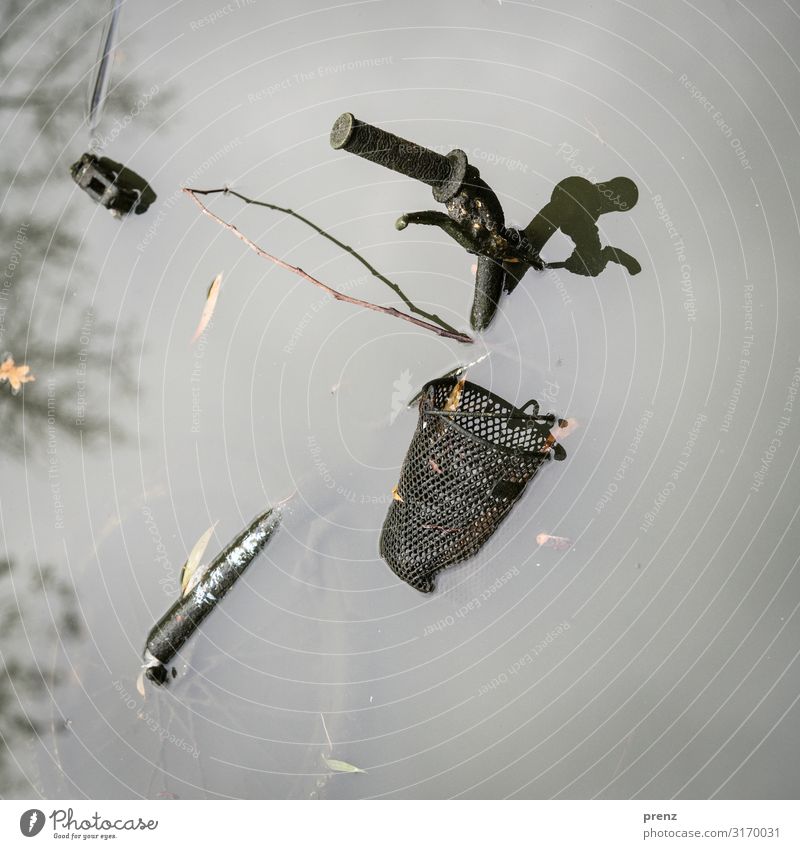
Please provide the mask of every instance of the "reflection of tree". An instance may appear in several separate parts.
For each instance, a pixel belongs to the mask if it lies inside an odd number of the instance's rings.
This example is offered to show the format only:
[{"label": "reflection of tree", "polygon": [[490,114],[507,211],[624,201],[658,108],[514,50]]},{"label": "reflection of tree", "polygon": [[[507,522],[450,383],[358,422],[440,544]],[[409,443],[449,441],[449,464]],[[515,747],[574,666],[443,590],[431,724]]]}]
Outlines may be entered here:
[{"label": "reflection of tree", "polygon": [[[81,631],[80,621],[74,609],[74,596],[71,586],[60,578],[54,568],[49,566],[25,570],[10,561],[0,559],[0,714],[3,718],[3,729],[0,735],[0,791],[5,798],[12,792],[30,793],[30,783],[10,777],[17,774],[9,762],[16,740],[27,738],[30,734],[45,735],[55,730],[49,690],[63,679],[63,675],[46,657],[54,657],[52,649],[57,639],[65,641],[75,638]],[[44,596],[47,604],[40,603]]]},{"label": "reflection of tree", "polygon": [[[65,201],[74,191],[68,168],[82,151],[64,144],[84,123],[87,93],[108,3],[95,1],[93,13],[25,0],[5,0],[4,19],[12,23],[0,32],[0,114],[6,127],[3,133],[4,156],[0,164],[0,182],[7,187],[0,224],[0,357],[8,351],[18,364],[27,363],[37,379],[14,398],[7,384],[0,384],[0,448],[15,451],[27,442],[27,454],[38,454],[48,428],[58,428],[85,439],[107,431],[112,423],[99,411],[110,406],[93,400],[104,389],[132,390],[136,384],[128,364],[132,361],[129,331],[104,323],[87,304],[66,291],[70,266],[80,273],[80,239],[70,218],[60,214]],[[141,92],[138,81],[115,81],[113,73],[106,120],[131,107]],[[150,101],[136,120],[157,121],[159,109]],[[86,136],[79,131],[76,144],[86,143]]]},{"label": "reflection of tree", "polygon": [[[111,428],[108,411],[119,392],[129,393],[135,386],[130,328],[109,324],[90,301],[91,281],[96,277],[81,254],[82,236],[74,216],[62,215],[66,203],[77,193],[68,169],[88,144],[85,114],[88,89],[108,6],[107,0],[91,0],[81,6],[23,0],[4,0],[0,39],[0,136],[3,148],[0,177],[0,358],[8,350],[18,364],[28,364],[37,379],[13,396],[7,383],[0,383],[0,454],[47,462],[49,441],[56,428],[85,442]],[[66,682],[69,667],[63,666],[63,644],[81,634],[73,591],[63,569],[24,562],[8,553],[16,531],[0,509],[0,795],[33,795],[21,759],[38,758],[28,746],[37,734],[51,750],[39,759],[43,780],[54,773],[65,720],[58,711],[52,689]],[[119,117],[125,130],[135,121],[152,126],[160,120],[161,93],[138,113],[133,110],[141,94],[154,88],[150,79],[121,80],[125,70],[114,69],[101,134]],[[3,498],[24,500],[23,486],[2,468],[10,459],[0,455]],[[115,157],[114,141],[108,141],[106,153]],[[82,196],[74,201],[92,205]]]},{"label": "reflection of tree", "polygon": [[[0,448],[15,452],[25,443],[27,456],[43,455],[47,430],[57,428],[76,437],[91,438],[108,431],[112,424],[102,410],[108,405],[95,402],[98,392],[112,384],[114,389],[129,395],[135,388],[135,378],[129,365],[133,360],[129,330],[101,321],[89,305],[79,312],[77,298],[63,298],[63,293],[44,282],[37,283],[35,261],[47,253],[44,280],[58,279],[53,269],[64,269],[77,244],[75,236],[63,227],[53,232],[45,225],[32,223],[23,231],[13,222],[3,221],[0,225],[0,244],[12,246],[21,231],[25,236],[19,249],[12,248],[14,271],[9,281],[0,268],[0,357],[8,351],[18,363],[27,363],[36,377],[36,383],[26,384],[19,396],[13,396],[7,384],[0,384]],[[10,267],[11,260],[7,259],[5,268]]]},{"label": "reflection of tree", "polygon": [[[64,139],[71,137],[84,121],[90,78],[95,71],[95,60],[109,4],[95,0],[93,10],[81,10],[75,5],[65,10],[60,4],[32,3],[27,0],[4,0],[4,22],[12,22],[0,31],[0,78],[3,84],[0,96],[0,114],[10,123],[3,146],[13,139],[24,139],[19,152],[27,153],[29,140],[41,133],[37,141],[46,161],[48,172],[54,155],[62,156]],[[117,81],[113,69],[108,102],[124,113],[133,105],[142,91],[137,83],[128,79]],[[154,123],[158,115],[151,105],[136,119]],[[26,169],[17,179],[34,183],[40,175],[30,171],[26,164]]]}]

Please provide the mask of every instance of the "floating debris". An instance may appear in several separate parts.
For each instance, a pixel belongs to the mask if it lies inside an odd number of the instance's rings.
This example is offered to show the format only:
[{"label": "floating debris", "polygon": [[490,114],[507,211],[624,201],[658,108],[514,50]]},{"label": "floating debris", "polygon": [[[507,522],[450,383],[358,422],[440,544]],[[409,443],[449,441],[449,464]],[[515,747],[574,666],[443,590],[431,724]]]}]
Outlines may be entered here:
[{"label": "floating debris", "polygon": [[10,353],[6,353],[0,366],[0,382],[8,382],[12,388],[12,393],[16,395],[20,390],[23,384],[37,380],[34,375],[30,373],[30,367],[24,364],[20,365],[16,365],[13,357]]},{"label": "floating debris", "polygon": [[[268,542],[280,523],[281,507],[277,506],[260,515],[228,545],[206,569],[194,568],[179,597],[148,635],[144,655],[144,675],[155,684],[164,684],[169,677],[166,665],[190,637],[243,573],[247,567]],[[190,561],[196,549],[205,548],[207,531],[193,549]],[[139,691],[143,693],[143,681],[140,675]],[[196,582],[191,579],[201,571]]]},{"label": "floating debris", "polygon": [[555,550],[567,550],[572,546],[572,542],[569,538],[549,534],[542,532],[537,535],[536,541],[539,546],[546,546],[554,549]]},{"label": "floating debris", "polygon": [[[472,328],[477,331],[485,330],[494,318],[503,292],[511,293],[529,269],[564,268],[573,273],[588,276],[598,276],[609,262],[620,263],[634,276],[642,268],[636,259],[618,248],[602,245],[597,222],[600,215],[615,211],[628,211],[637,203],[639,189],[631,179],[621,176],[595,185],[580,176],[567,177],[556,186],[549,202],[524,229],[506,226],[504,211],[500,200],[462,150],[455,149],[444,155],[408,141],[358,119],[347,111],[336,120],[330,133],[330,145],[337,150],[343,150],[431,186],[435,201],[444,205],[446,212],[427,210],[405,213],[396,220],[395,227],[403,231],[411,224],[437,227],[478,260],[474,265],[475,287],[470,319]],[[575,250],[565,262],[544,263],[540,255],[545,244],[558,229],[574,241]]]},{"label": "floating debris", "polygon": [[432,592],[436,573],[475,554],[494,533],[544,461],[563,459],[566,453],[550,430],[560,421],[553,414],[540,415],[537,401],[531,400],[520,409],[476,384],[452,377],[429,382],[424,389],[419,406],[418,425],[407,452],[381,534],[379,552],[396,575],[420,592]]},{"label": "floating debris", "polygon": [[327,768],[334,772],[349,773],[365,773],[366,771],[345,761],[327,758],[323,754],[322,759]]},{"label": "floating debris", "polygon": [[116,219],[133,212],[140,214],[146,212],[157,196],[146,180],[130,169],[106,157],[98,157],[92,153],[84,153],[79,160],[70,167],[70,172],[74,181],[95,201],[107,209]]},{"label": "floating debris", "polygon": [[201,536],[195,544],[182,568],[180,576],[181,590],[184,596],[195,587],[204,573],[206,569],[199,569],[200,563],[217,523],[215,521]]},{"label": "floating debris", "polygon": [[192,338],[191,343],[193,344],[198,340],[205,330],[209,323],[213,315],[218,299],[223,276],[223,272],[219,272],[213,280],[208,289],[206,299],[200,320]]},{"label": "floating debris", "polygon": [[[261,257],[289,271],[328,293],[334,299],[392,316],[433,332],[442,337],[454,339],[470,345],[474,340],[466,334],[446,328],[439,318],[434,315],[430,321],[423,320],[393,307],[384,306],[351,296],[334,288],[308,273],[298,266],[293,265],[263,249],[236,227],[215,214],[200,200],[199,196],[225,191],[227,189],[203,190],[185,187],[181,189],[191,198],[204,214],[229,231]],[[405,302],[412,308],[408,299],[404,298]],[[420,312],[417,308],[413,311]]]},{"label": "floating debris", "polygon": [[330,143],[334,149],[341,149],[429,185],[432,189],[434,200],[444,205],[447,212],[427,210],[402,214],[394,226],[402,231],[410,224],[437,226],[469,253],[477,256],[475,279],[475,295],[471,315],[473,330],[484,330],[493,318],[503,287],[509,262],[520,267],[520,276],[530,267],[541,269],[544,265],[537,252],[519,229],[506,227],[503,208],[496,194],[480,176],[479,170],[469,163],[464,151],[457,149],[450,151],[446,156],[408,141],[358,119],[347,111],[337,119],[331,130]]},{"label": "floating debris", "polygon": [[102,145],[94,135],[100,123],[107,97],[112,65],[116,48],[118,26],[122,0],[111,0],[111,6],[97,64],[97,71],[87,107],[87,122],[90,138],[90,150],[69,167],[74,182],[95,201],[107,209],[114,217],[119,219],[132,212],[143,214],[158,197],[145,179],[127,167],[97,153]]}]

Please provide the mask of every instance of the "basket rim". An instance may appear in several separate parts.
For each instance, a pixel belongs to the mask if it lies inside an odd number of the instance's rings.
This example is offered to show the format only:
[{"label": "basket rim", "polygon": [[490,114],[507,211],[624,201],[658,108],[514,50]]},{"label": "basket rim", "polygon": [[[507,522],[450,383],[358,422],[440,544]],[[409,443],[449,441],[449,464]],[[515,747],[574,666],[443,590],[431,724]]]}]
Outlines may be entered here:
[{"label": "basket rim", "polygon": [[[454,419],[442,416],[443,420],[447,426],[455,428],[466,437],[480,445],[486,446],[514,457],[526,457],[544,462],[551,459],[552,446],[545,451],[520,448],[510,448],[475,435],[459,425]],[[426,398],[427,390],[431,387],[441,385],[456,385],[460,380],[458,376],[439,378],[429,381],[422,387],[420,401],[420,417],[426,416],[422,406]],[[476,390],[490,400],[501,404],[514,410],[518,409],[514,404],[479,385],[465,379],[464,385]],[[521,415],[532,420],[536,417],[527,413]]]}]

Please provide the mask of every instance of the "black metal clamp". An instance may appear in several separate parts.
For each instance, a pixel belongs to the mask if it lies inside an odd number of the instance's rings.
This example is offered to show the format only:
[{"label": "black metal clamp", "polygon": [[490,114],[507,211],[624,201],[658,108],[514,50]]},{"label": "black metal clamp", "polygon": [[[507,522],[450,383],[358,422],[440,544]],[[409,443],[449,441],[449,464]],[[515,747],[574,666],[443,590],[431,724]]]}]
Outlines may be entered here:
[{"label": "black metal clamp", "polygon": [[98,157],[92,153],[86,153],[69,168],[73,179],[93,200],[107,209],[117,218],[132,212],[143,214],[155,200],[157,196],[144,178],[122,165],[106,157]]},{"label": "black metal clamp", "polygon": [[469,252],[478,256],[475,283],[475,293],[471,314],[471,326],[477,330],[485,329],[495,314],[506,276],[511,275],[518,279],[531,267],[539,269],[544,267],[538,253],[519,230],[506,227],[503,209],[495,193],[481,178],[477,168],[469,164],[465,152],[457,149],[443,155],[357,119],[350,113],[343,113],[334,124],[329,138],[333,149],[342,149],[431,186],[435,200],[445,205],[447,212],[423,211],[403,214],[395,225],[402,230],[410,223],[438,226]]}]

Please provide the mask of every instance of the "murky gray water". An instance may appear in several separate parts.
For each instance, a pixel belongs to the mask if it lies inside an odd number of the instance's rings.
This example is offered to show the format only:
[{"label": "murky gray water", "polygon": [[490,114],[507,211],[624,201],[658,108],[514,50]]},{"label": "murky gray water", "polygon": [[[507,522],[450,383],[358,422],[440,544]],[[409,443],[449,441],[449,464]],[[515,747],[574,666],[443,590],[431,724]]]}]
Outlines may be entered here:
[{"label": "murky gray water", "polygon": [[[109,99],[100,129],[105,153],[149,178],[159,198],[146,214],[117,222],[72,184],[67,168],[88,146],[83,107],[106,4],[14,1],[5,5],[2,40],[3,256],[0,345],[37,376],[18,396],[0,383],[2,646],[0,785],[5,796],[94,797],[788,797],[798,779],[798,355],[798,50],[800,7],[797,3],[444,3],[126,2]],[[343,110],[440,151],[460,146],[502,199],[509,222],[527,224],[565,176],[631,177],[640,189],[636,208],[600,218],[601,239],[637,257],[643,272],[633,277],[613,263],[595,279],[560,270],[528,274],[487,332],[465,347],[397,320],[341,303],[260,258],[196,209],[179,187],[223,187],[300,211],[363,254],[423,308],[466,330],[473,259],[436,229],[392,226],[400,212],[434,207],[427,187],[328,147],[328,131]],[[580,423],[566,441],[567,461],[547,465],[480,556],[440,576],[435,594],[423,596],[400,582],[377,555],[378,535],[417,416],[403,405],[424,381],[486,353],[468,377],[519,404],[531,397]],[[143,700],[134,688],[146,633],[173,600],[186,552],[214,521],[213,554],[266,505],[297,491],[281,531],[179,657],[179,678]],[[207,203],[265,248],[354,296],[398,306],[400,301],[351,258],[292,218],[221,196]],[[212,277],[226,273],[214,319],[199,343],[190,344]],[[367,774],[330,774],[322,756],[357,764]],[[567,257],[571,243],[558,234],[544,251],[550,261]],[[568,549],[536,545],[540,532],[567,537]]]}]

